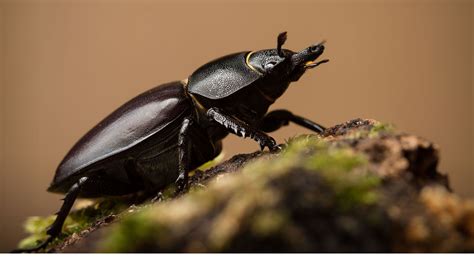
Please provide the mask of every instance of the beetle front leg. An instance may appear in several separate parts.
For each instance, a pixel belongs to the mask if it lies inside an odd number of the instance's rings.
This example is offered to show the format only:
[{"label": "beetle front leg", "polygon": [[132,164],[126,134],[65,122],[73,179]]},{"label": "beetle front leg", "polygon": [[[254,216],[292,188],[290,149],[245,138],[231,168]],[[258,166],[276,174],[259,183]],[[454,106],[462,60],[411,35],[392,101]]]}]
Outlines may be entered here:
[{"label": "beetle front leg", "polygon": [[179,193],[185,189],[187,185],[188,181],[189,163],[189,150],[190,152],[189,146],[190,144],[188,140],[188,136],[189,128],[193,121],[191,117],[188,117],[183,120],[178,137],[178,172],[179,174],[176,180],[177,188],[177,193]]},{"label": "beetle front leg", "polygon": [[217,108],[210,108],[206,114],[208,118],[215,121],[227,129],[232,133],[238,136],[244,137],[244,138],[248,136],[258,142],[262,151],[266,146],[272,151],[278,150],[279,148],[274,139],[263,132],[250,126],[247,124],[231,116],[225,114]]},{"label": "beetle front leg", "polygon": [[63,198],[64,202],[60,209],[57,213],[57,217],[53,223],[46,232],[49,236],[47,240],[38,246],[33,248],[27,249],[21,249],[13,250],[12,253],[31,252],[35,252],[44,248],[58,236],[61,232],[65,221],[76,199],[80,192],[83,185],[88,179],[88,177],[81,177],[79,181],[72,186],[67,193],[64,199]]},{"label": "beetle front leg", "polygon": [[291,113],[291,112],[287,110],[282,109],[280,110],[275,110],[269,113],[264,117],[262,122],[259,128],[265,132],[272,132],[280,128],[289,124],[289,122],[292,122],[313,131],[318,133],[322,133],[326,128],[319,124],[300,116],[295,115]]}]

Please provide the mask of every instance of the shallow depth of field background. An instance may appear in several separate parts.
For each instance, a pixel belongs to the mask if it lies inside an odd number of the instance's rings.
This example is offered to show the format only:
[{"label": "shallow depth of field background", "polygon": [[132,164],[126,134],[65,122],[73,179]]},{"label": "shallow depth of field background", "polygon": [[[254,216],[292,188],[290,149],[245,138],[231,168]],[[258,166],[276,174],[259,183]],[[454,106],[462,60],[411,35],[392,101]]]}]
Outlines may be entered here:
[{"label": "shallow depth of field background", "polygon": [[[473,172],[473,93],[472,88],[473,66],[473,5],[471,1],[341,1],[239,1],[199,3],[195,1],[175,1],[169,4],[158,1],[0,1],[0,214],[0,251],[9,251],[23,235],[21,224],[27,216],[52,214],[60,207],[60,196],[45,192],[54,174],[56,167],[70,147],[89,129],[121,104],[145,90],[161,83],[185,78],[196,68],[210,60],[232,52],[276,47],[276,35],[283,30],[289,31],[286,48],[298,50],[325,39],[327,43],[324,58],[330,58],[331,62],[309,72],[297,83],[293,84],[273,108],[288,108],[294,112],[329,126],[357,117],[370,118],[394,123],[398,129],[426,137],[441,146],[441,171],[449,173],[454,190],[464,196],[474,197]],[[258,144],[231,136],[224,142],[227,159],[233,154],[256,151]],[[279,141],[307,131],[294,125],[271,134]]]}]

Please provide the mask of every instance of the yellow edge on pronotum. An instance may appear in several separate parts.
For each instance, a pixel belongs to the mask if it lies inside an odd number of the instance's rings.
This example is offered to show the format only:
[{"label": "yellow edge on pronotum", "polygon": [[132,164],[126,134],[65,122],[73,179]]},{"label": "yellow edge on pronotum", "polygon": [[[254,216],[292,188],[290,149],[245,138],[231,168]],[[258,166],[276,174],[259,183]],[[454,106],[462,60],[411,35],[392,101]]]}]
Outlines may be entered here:
[{"label": "yellow edge on pronotum", "polygon": [[246,57],[246,60],[245,61],[247,66],[254,71],[260,75],[262,75],[262,73],[261,73],[251,65],[249,63],[250,56],[254,53],[253,51],[251,52],[249,52]]}]

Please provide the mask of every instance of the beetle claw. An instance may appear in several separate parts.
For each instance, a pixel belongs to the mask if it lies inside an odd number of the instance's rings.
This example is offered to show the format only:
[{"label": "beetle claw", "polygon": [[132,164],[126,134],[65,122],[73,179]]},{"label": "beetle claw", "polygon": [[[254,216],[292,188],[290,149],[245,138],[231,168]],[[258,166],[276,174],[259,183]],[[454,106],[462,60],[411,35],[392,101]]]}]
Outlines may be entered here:
[{"label": "beetle claw", "polygon": [[180,174],[176,180],[175,183],[177,187],[177,188],[174,194],[175,197],[182,193],[186,191],[188,187],[187,180],[183,174]]},{"label": "beetle claw", "polygon": [[158,192],[156,195],[156,196],[151,199],[151,203],[159,202],[163,201],[163,196],[162,192]]},{"label": "beetle claw", "polygon": [[265,135],[263,136],[259,136],[257,137],[257,141],[259,144],[262,151],[263,151],[265,147],[269,147],[267,148],[271,151],[275,151],[278,150],[278,145],[277,145],[275,140],[271,137]]},{"label": "beetle claw", "polygon": [[280,145],[276,145],[273,149],[270,150],[273,152],[279,151],[283,150],[283,148],[282,144],[278,144]]},{"label": "beetle claw", "polygon": [[283,144],[278,144],[277,147],[279,151],[280,149],[280,151],[286,148],[287,146],[287,144],[281,143]]}]

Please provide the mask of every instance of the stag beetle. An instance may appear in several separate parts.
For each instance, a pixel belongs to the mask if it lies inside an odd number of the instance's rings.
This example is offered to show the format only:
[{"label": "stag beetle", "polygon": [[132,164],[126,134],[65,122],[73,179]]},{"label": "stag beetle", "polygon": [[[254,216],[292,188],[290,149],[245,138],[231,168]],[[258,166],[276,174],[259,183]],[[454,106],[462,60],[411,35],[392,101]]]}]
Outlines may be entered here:
[{"label": "stag beetle", "polygon": [[188,181],[188,172],[217,156],[221,152],[222,146],[221,140],[230,132],[244,138],[249,137],[258,142],[262,150],[266,147],[273,151],[279,148],[274,139],[266,134],[292,122],[319,133],[325,130],[323,126],[285,110],[277,110],[267,113],[269,106],[286,91],[290,83],[296,81],[308,70],[328,61],[328,60],[315,61],[324,52],[324,43],[315,44],[299,52],[281,49],[287,38],[286,31],[277,37],[277,48],[250,52],[248,51],[231,54],[214,60],[200,67],[185,80],[172,82],[158,86],[135,97],[110,114],[87,133],[75,144],[59,165],[48,191],[67,194],[55,220],[47,231],[48,239],[36,248],[17,251],[35,251],[44,247],[61,233],[63,224],[77,197],[91,198],[123,195],[146,191],[157,191],[174,182],[177,183],[178,190],[184,190]]}]

